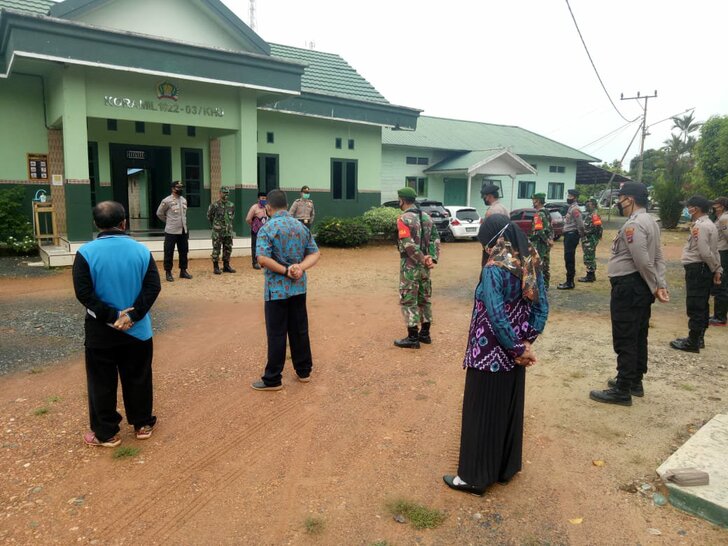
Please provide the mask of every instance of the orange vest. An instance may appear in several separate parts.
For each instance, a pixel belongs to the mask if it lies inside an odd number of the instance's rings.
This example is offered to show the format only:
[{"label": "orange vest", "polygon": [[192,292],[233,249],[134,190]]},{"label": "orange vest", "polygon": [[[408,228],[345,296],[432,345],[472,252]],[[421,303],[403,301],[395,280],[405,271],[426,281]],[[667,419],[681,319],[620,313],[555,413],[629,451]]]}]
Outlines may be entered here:
[{"label": "orange vest", "polygon": [[534,231],[538,231],[543,230],[544,227],[542,218],[540,214],[537,214],[534,218]]},{"label": "orange vest", "polygon": [[598,227],[602,225],[602,221],[600,217],[597,213],[593,213],[592,216],[592,221],[593,225]]}]

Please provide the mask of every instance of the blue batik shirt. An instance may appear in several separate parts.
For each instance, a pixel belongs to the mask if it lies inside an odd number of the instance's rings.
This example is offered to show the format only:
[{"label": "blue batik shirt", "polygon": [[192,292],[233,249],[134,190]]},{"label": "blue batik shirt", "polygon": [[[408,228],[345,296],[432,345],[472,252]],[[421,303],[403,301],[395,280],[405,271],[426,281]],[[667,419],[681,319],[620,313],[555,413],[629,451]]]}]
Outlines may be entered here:
[{"label": "blue batik shirt", "polygon": [[[308,228],[299,221],[290,216],[287,211],[283,210],[274,214],[260,229],[257,234],[256,255],[265,256],[273,259],[281,265],[288,266],[301,262],[307,255],[318,252],[318,248]],[[295,296],[305,294],[307,287],[307,275],[305,271],[301,279],[295,280],[280,274],[273,272],[266,268],[264,272],[264,297],[265,301],[286,299]]]}]

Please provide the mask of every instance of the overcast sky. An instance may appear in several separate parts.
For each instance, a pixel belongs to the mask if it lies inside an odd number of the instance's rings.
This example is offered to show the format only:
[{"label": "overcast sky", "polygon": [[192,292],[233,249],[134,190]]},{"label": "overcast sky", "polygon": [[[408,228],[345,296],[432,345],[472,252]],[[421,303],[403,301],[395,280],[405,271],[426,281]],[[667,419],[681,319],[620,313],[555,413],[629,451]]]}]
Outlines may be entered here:
[{"label": "overcast sky", "polygon": [[[588,60],[564,0],[256,0],[256,30],[266,41],[301,47],[313,41],[317,50],[340,54],[392,103],[419,108],[427,115],[520,126],[608,161],[621,157],[638,126],[637,122],[590,146],[584,146],[626,124],[610,104]],[[619,101],[620,93],[629,96],[658,92],[658,98],[648,102],[648,125],[693,106],[698,120],[728,113],[728,74],[726,70],[728,2],[719,0],[569,0],[595,64],[617,108],[630,120],[643,112],[635,101]],[[670,121],[653,126],[645,148],[658,147],[669,137]],[[223,0],[244,22],[249,23],[249,0]],[[639,151],[639,136],[628,154],[625,163]]]}]

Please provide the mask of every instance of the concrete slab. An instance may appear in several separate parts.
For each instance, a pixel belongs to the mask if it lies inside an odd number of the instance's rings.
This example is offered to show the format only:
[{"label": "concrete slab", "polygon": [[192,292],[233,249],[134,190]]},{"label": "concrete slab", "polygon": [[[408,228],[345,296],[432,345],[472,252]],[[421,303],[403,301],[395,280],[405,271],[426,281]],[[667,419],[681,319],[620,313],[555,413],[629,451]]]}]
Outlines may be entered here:
[{"label": "concrete slab", "polygon": [[710,476],[710,485],[681,487],[666,481],[670,493],[669,502],[678,508],[724,527],[728,527],[728,414],[718,414],[698,431],[656,470],[662,479],[669,469],[691,467],[706,471]]}]

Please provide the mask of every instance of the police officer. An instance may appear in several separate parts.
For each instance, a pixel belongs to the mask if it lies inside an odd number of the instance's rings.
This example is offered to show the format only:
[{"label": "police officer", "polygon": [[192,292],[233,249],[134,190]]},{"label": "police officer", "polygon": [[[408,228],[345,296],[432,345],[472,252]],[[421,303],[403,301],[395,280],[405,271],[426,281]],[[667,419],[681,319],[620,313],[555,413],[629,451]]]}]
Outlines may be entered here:
[{"label": "police officer", "polygon": [[489,207],[485,214],[485,218],[495,214],[500,214],[509,217],[509,213],[506,207],[501,202],[499,199],[499,187],[485,180],[481,188],[481,196],[484,202]]},{"label": "police officer", "polygon": [[728,197],[718,197],[713,203],[713,209],[716,219],[715,224],[718,231],[718,244],[717,246],[723,271],[721,279],[721,285],[713,287],[714,303],[714,312],[709,321],[711,326],[726,326],[728,310]]},{"label": "police officer", "polygon": [[584,237],[584,223],[583,218],[578,206],[577,199],[579,195],[579,191],[575,189],[569,189],[567,192],[567,203],[570,205],[567,211],[564,221],[564,257],[566,272],[566,282],[558,284],[557,288],[561,290],[575,288],[574,280],[575,278],[575,259],[576,249],[579,245],[580,238]]},{"label": "police officer", "polygon": [[[438,261],[440,241],[437,230],[430,217],[415,206],[416,193],[414,189],[407,187],[398,190],[399,206],[403,213],[398,220],[398,247],[401,259],[400,268],[400,302],[403,316],[407,325],[408,337],[394,341],[395,347],[420,349],[420,343],[431,344],[430,328],[432,320],[430,271]],[[417,330],[421,322],[421,330]]]},{"label": "police officer", "polygon": [[619,192],[617,206],[621,216],[630,216],[617,234],[612,244],[611,256],[608,263],[608,274],[611,285],[610,309],[614,350],[617,354],[617,377],[608,381],[608,389],[591,391],[590,398],[598,402],[631,406],[632,395],[642,397],[644,393],[642,379],[647,370],[648,352],[648,332],[651,306],[655,299],[663,303],[669,301],[665,273],[666,268],[660,245],[660,229],[656,222],[646,211],[648,199],[647,189],[643,184],[635,182],[625,182]]},{"label": "police officer", "polygon": [[544,208],[545,199],[546,197],[544,193],[536,193],[532,195],[532,202],[534,207],[537,211],[532,221],[532,229],[529,238],[532,245],[537,251],[540,257],[541,262],[541,266],[545,287],[549,288],[550,272],[550,251],[553,244],[553,234],[550,215],[549,211]]},{"label": "police officer", "polygon": [[311,199],[310,190],[309,186],[303,186],[300,193],[301,197],[293,202],[290,208],[289,213],[292,217],[298,220],[310,229],[314,221],[315,215],[315,209],[313,201]]},{"label": "police officer", "polygon": [[222,274],[219,265],[220,248],[222,247],[223,261],[223,268],[222,272],[231,273],[237,272],[230,265],[230,259],[232,251],[233,241],[233,221],[235,213],[235,204],[228,200],[229,192],[229,188],[224,186],[220,189],[218,201],[210,204],[207,213],[207,217],[210,222],[212,229],[212,250],[213,272],[217,275]]},{"label": "police officer", "polygon": [[602,221],[597,211],[597,200],[592,198],[586,202],[586,213],[584,216],[584,236],[581,241],[583,255],[583,259],[586,270],[586,276],[579,278],[578,282],[596,282],[595,272],[597,267],[596,260],[596,248],[603,235]]},{"label": "police officer", "polygon": [[709,324],[709,303],[711,287],[721,284],[722,269],[717,248],[718,240],[718,232],[716,226],[710,220],[708,215],[713,203],[703,196],[695,195],[686,202],[687,209],[693,221],[689,238],[683,249],[681,261],[685,269],[686,297],[686,307],[688,318],[689,334],[687,338],[679,338],[670,342],[672,348],[697,354],[704,345],[704,334]]}]

